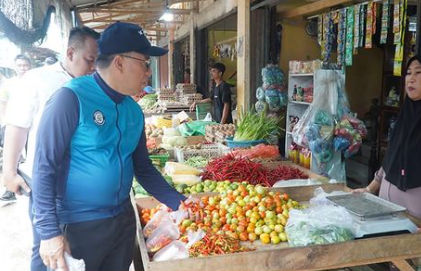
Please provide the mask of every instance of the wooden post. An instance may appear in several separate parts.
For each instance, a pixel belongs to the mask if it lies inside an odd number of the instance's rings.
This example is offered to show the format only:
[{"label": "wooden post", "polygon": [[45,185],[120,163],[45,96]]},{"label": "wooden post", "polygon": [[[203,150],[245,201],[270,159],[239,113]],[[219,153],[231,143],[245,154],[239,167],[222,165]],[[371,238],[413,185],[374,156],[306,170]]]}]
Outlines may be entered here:
[{"label": "wooden post", "polygon": [[176,88],[175,87],[174,74],[173,63],[174,43],[174,35],[175,31],[174,27],[171,27],[169,30],[169,35],[168,50],[169,48],[168,57],[168,75],[169,87],[172,89]]},{"label": "wooden post", "polygon": [[196,60],[196,39],[197,37],[195,36],[196,32],[195,30],[196,26],[196,21],[195,14],[196,13],[192,12],[190,18],[191,18],[190,23],[190,36],[189,34],[190,41],[189,45],[190,63],[190,81],[191,83],[195,83]]},{"label": "wooden post", "polygon": [[244,1],[238,1],[237,30],[237,98],[237,115],[242,110],[247,110],[250,105],[250,0],[246,0]]}]

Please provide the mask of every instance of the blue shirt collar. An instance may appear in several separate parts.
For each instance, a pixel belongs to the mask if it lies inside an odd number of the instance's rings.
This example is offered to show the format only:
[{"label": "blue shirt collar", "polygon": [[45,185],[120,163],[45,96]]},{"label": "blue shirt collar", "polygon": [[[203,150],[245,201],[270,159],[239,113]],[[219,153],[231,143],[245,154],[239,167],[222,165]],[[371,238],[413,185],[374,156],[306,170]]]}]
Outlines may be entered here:
[{"label": "blue shirt collar", "polygon": [[116,103],[121,103],[124,99],[126,96],[116,91],[109,86],[101,77],[96,71],[93,75],[94,78],[97,83],[106,94]]}]

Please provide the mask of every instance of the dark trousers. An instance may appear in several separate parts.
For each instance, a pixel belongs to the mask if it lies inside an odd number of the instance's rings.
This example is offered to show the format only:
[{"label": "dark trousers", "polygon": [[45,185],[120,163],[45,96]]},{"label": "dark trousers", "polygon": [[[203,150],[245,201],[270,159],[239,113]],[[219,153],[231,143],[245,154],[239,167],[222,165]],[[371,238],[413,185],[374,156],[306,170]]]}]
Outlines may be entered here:
[{"label": "dark trousers", "polygon": [[72,256],[77,259],[84,259],[86,266],[86,271],[128,271],[133,258],[133,253],[135,242],[136,228],[135,215],[131,204],[127,204],[127,208],[116,217],[84,222],[62,225],[64,236],[69,243]]}]

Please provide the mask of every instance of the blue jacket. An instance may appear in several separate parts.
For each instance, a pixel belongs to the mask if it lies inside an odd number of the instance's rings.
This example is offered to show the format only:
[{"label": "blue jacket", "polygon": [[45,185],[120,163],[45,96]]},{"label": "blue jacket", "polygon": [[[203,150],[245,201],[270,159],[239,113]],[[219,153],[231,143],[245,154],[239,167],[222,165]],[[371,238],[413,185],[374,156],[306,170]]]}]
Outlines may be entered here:
[{"label": "blue jacket", "polygon": [[148,157],[145,134],[143,130],[144,120],[140,107],[130,97],[122,95],[111,89],[97,73],[92,76],[87,76],[74,79],[54,95],[45,108],[38,131],[33,176],[34,223],[42,239],[48,239],[61,234],[59,225],[112,217],[118,215],[129,202],[129,193],[134,174],[143,187],[159,200],[175,210],[184,197],[169,186],[152,164]]}]

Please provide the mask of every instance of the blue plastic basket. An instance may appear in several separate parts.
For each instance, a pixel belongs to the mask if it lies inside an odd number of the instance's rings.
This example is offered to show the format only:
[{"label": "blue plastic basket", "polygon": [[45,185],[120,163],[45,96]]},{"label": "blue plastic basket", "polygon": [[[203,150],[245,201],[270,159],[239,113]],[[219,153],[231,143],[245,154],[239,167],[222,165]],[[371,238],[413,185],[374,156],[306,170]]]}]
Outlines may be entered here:
[{"label": "blue plastic basket", "polygon": [[233,137],[230,137],[226,139],[227,145],[230,148],[245,148],[257,145],[262,143],[266,143],[266,140],[260,140],[242,141],[235,141],[234,142]]}]

